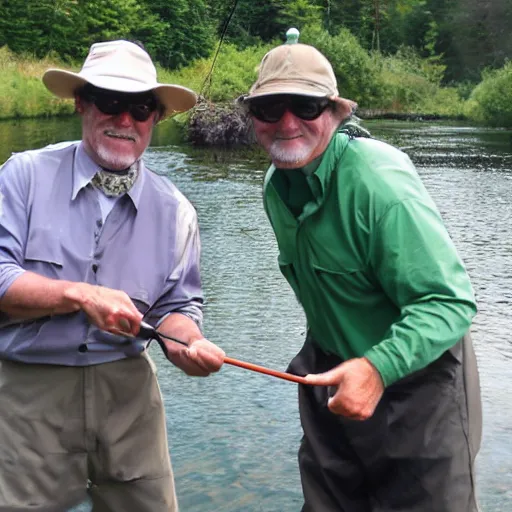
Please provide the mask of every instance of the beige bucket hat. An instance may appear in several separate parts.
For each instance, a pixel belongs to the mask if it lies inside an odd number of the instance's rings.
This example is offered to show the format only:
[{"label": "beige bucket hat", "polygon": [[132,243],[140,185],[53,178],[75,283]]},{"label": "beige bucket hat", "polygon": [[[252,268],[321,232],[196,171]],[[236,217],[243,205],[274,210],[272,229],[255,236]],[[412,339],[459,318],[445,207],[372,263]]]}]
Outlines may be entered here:
[{"label": "beige bucket hat", "polygon": [[58,97],[65,98],[73,98],[76,91],[87,83],[91,84],[97,87],[120,92],[131,93],[153,91],[165,109],[161,119],[177,113],[187,111],[195,105],[197,100],[196,94],[188,88],[172,84],[162,84],[157,81],[156,69],[148,53],[135,43],[123,40],[96,43],[92,45],[81,70],[77,73],[59,69],[49,69],[44,73],[42,80],[47,89]]},{"label": "beige bucket hat", "polygon": [[264,56],[259,68],[257,80],[252,86],[248,94],[243,97],[244,101],[267,96],[281,94],[292,94],[315,97],[327,97],[338,104],[338,108],[348,115],[357,109],[357,103],[339,96],[336,77],[330,63],[324,55],[314,47],[297,42],[299,33],[297,29],[289,29],[287,33],[288,42],[273,49]]}]

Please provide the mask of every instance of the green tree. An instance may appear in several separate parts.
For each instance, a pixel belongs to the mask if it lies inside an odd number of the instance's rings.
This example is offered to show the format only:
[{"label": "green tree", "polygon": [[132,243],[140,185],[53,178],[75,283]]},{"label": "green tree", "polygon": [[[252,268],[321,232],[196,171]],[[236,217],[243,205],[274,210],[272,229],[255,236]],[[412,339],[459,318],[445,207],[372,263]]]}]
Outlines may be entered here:
[{"label": "green tree", "polygon": [[59,53],[67,42],[71,41],[78,12],[76,1],[70,0],[21,0],[14,2],[2,2],[0,9],[0,44],[7,44],[14,53],[28,53],[40,57],[52,51]]},{"label": "green tree", "polygon": [[[303,26],[319,23],[322,17],[322,7],[309,0],[261,0],[257,2],[253,0],[239,0],[228,27],[226,35],[226,40],[235,44],[240,48],[244,48],[250,46],[279,39],[284,40],[287,29],[293,26],[300,30]],[[229,5],[218,0],[210,0],[210,7],[217,21],[218,36],[222,30],[234,4]]]},{"label": "green tree", "polygon": [[449,76],[453,81],[466,79],[478,82],[482,70],[488,67],[496,69],[502,66],[512,54],[512,33],[510,29],[512,25],[512,0],[494,0],[490,2],[482,2],[475,0],[456,0],[450,13],[448,30],[451,36],[449,44],[438,49],[446,54],[446,60],[449,67]]},{"label": "green tree", "polygon": [[163,25],[161,29],[152,42],[156,59],[164,66],[170,68],[178,68],[185,65],[198,58],[206,57],[211,53],[214,42],[214,22],[209,17],[207,4],[202,0],[175,0],[171,2],[167,0],[146,0],[146,4],[151,13],[157,16]]},{"label": "green tree", "polygon": [[120,38],[133,39],[140,38],[143,43],[150,41],[162,31],[163,23],[143,5],[134,0],[19,0],[15,2],[3,2],[0,8],[0,43],[7,44],[14,53],[30,53],[40,58],[52,51],[64,58],[81,59],[85,56],[90,45],[95,42]]}]

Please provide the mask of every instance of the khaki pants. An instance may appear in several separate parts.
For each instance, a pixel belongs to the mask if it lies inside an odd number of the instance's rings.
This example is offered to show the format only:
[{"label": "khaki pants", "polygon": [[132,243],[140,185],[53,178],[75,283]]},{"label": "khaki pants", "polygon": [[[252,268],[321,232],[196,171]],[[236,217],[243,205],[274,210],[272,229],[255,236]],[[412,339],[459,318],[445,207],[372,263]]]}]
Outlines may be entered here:
[{"label": "khaki pants", "polygon": [[47,365],[30,365],[0,360],[0,511],[62,511],[90,496],[94,512],[177,512],[177,505],[168,448],[163,404],[152,362],[145,356],[88,367],[71,367]]}]

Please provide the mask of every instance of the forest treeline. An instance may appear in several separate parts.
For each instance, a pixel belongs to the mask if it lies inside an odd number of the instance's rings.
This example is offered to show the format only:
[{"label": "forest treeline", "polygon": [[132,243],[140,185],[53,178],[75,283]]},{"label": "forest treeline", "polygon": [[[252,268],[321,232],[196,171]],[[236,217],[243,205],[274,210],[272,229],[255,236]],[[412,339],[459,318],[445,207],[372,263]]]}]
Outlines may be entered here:
[{"label": "forest treeline", "polygon": [[[362,107],[398,111],[419,111],[449,115],[465,115],[479,121],[508,126],[512,126],[512,70],[508,60],[512,53],[512,0],[380,0],[38,0],[0,0],[0,47],[6,47],[0,57],[4,85],[0,84],[0,94],[8,87],[19,91],[28,73],[22,66],[38,61],[57,62],[76,69],[94,41],[122,38],[140,41],[167,75],[180,83],[204,90],[204,82],[222,38],[223,43],[215,65],[214,77],[207,90],[213,100],[226,100],[244,92],[254,78],[254,70],[265,51],[282,41],[287,28],[294,26],[301,31],[301,41],[316,45],[332,62],[343,94],[356,99]],[[0,97],[0,117],[9,116]]]}]

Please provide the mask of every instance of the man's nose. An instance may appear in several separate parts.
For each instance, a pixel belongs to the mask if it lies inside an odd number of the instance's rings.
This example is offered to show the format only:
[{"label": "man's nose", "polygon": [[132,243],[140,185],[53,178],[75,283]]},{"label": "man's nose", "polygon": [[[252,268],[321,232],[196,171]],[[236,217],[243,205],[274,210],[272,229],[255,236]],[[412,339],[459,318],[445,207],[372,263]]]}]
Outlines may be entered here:
[{"label": "man's nose", "polygon": [[115,123],[120,126],[129,126],[133,125],[134,121],[133,117],[131,115],[128,111],[124,111],[115,116]]},{"label": "man's nose", "polygon": [[300,125],[301,120],[297,117],[287,108],[284,113],[279,122],[281,130],[285,130],[287,131],[297,129]]}]

